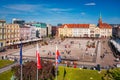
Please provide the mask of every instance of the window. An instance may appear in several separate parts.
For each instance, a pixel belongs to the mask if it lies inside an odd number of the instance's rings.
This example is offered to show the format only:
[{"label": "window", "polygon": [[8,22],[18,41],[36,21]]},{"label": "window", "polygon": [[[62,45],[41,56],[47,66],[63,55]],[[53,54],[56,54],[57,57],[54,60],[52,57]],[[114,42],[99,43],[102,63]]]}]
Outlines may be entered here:
[{"label": "window", "polygon": [[0,39],[2,39],[2,35],[0,35]]},{"label": "window", "polygon": [[0,33],[2,33],[2,29],[0,29]]},{"label": "window", "polygon": [[2,23],[0,23],[0,26],[2,26]]}]

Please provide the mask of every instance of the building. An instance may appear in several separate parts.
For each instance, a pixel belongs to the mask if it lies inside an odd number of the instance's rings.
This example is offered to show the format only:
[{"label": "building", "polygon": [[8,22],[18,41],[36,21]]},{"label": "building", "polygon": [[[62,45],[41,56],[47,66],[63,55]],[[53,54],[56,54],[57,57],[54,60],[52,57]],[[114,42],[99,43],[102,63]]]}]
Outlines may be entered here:
[{"label": "building", "polygon": [[20,40],[20,28],[18,24],[6,24],[6,46],[8,46],[9,48],[9,46],[13,45]]},{"label": "building", "polygon": [[112,36],[112,26],[108,25],[110,24],[104,23],[102,21],[101,15],[98,22],[98,26],[100,29],[100,37],[102,38],[106,38]]},{"label": "building", "polygon": [[52,37],[55,36],[58,31],[57,26],[52,26],[52,34],[51,32]]},{"label": "building", "polygon": [[29,40],[30,38],[30,32],[31,34],[30,29],[30,27],[26,26],[21,26],[20,29],[20,38],[21,42],[23,40]]},{"label": "building", "polygon": [[118,27],[115,27],[112,29],[116,32],[112,33],[114,34],[114,37],[119,38],[120,38],[120,26],[116,26]]},{"label": "building", "polygon": [[102,23],[102,19],[100,15],[100,17],[98,23],[97,27],[95,24],[65,24],[59,27],[58,32],[58,36],[73,37],[87,37],[85,38],[89,37],[102,38],[106,38],[112,36],[112,28],[109,24],[105,23]]},{"label": "building", "polygon": [[36,30],[35,26],[30,26],[30,39],[32,40],[37,38],[36,35]]},{"label": "building", "polygon": [[30,27],[30,35],[29,39],[32,40],[37,38],[36,35],[36,26],[32,26],[32,23],[26,23],[25,25],[26,27]]},{"label": "building", "polygon": [[40,38],[41,37],[46,37],[47,35],[47,27],[46,23],[37,23],[32,25],[36,27],[36,37]]},{"label": "building", "polygon": [[4,20],[0,20],[0,51],[4,50],[5,46],[6,34],[5,28],[7,27],[5,27],[6,21]]},{"label": "building", "polygon": [[110,24],[112,27],[112,36],[118,38],[120,38],[120,24]]},{"label": "building", "polygon": [[47,25],[47,36],[51,36],[52,32],[52,25],[48,24]]},{"label": "building", "polygon": [[59,35],[59,36],[72,37],[89,37],[89,33],[88,35],[89,31],[89,24],[65,24],[58,29]]},{"label": "building", "polygon": [[12,24],[19,24],[20,26],[25,24],[25,21],[20,19],[13,18],[12,20]]}]

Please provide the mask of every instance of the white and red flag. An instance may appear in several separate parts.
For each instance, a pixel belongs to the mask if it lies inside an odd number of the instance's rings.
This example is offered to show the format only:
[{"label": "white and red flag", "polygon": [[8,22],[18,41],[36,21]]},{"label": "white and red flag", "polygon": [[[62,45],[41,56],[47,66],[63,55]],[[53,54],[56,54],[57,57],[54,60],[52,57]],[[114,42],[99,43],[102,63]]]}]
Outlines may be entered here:
[{"label": "white and red flag", "polygon": [[36,54],[37,60],[37,69],[41,69],[42,67],[40,59],[39,50],[38,43],[37,46]]},{"label": "white and red flag", "polygon": [[58,49],[56,45],[56,58],[55,56],[56,61],[56,65],[61,62],[61,57]]}]

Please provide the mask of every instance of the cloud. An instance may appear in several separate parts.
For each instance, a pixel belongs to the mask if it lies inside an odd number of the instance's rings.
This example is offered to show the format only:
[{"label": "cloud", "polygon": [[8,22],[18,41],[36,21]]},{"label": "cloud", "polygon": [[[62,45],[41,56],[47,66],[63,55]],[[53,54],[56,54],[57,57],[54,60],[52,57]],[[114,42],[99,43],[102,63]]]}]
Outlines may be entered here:
[{"label": "cloud", "polygon": [[3,7],[14,10],[23,11],[33,11],[39,7],[40,7],[40,5],[36,5],[28,4],[16,4],[12,5],[7,5],[3,6]]},{"label": "cloud", "polygon": [[82,15],[83,15],[87,14],[84,12],[79,13]]},{"label": "cloud", "polygon": [[73,10],[70,8],[65,9],[61,8],[52,8],[48,10],[52,11],[57,12],[55,11],[60,12],[65,12]]},{"label": "cloud", "polygon": [[20,12],[16,11],[4,10],[3,9],[0,13],[0,14],[4,15],[5,14],[22,14]]},{"label": "cloud", "polygon": [[93,6],[97,4],[93,2],[89,3],[83,4],[89,6]]}]

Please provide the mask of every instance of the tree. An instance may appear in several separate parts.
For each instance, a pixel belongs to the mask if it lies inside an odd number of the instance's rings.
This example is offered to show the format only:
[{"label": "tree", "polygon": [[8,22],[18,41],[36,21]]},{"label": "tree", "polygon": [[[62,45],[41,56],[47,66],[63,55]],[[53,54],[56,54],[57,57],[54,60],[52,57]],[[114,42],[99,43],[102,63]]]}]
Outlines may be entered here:
[{"label": "tree", "polygon": [[120,68],[113,68],[115,69],[110,69],[106,71],[105,75],[103,76],[103,80],[120,80]]},{"label": "tree", "polygon": [[[52,80],[53,80],[55,76],[55,70],[53,65],[52,64],[54,63],[47,61],[41,61],[42,67],[42,68],[43,69],[39,70],[38,71],[39,76],[38,74],[39,80],[49,80],[47,79]],[[28,62],[26,62],[23,66],[23,80],[36,80],[37,68],[36,64],[37,66],[36,62],[32,61]],[[20,65],[15,65],[17,66],[12,67],[12,72],[13,70],[15,77],[16,75],[16,79],[20,80]]]}]

